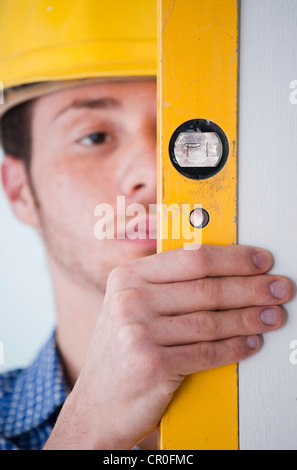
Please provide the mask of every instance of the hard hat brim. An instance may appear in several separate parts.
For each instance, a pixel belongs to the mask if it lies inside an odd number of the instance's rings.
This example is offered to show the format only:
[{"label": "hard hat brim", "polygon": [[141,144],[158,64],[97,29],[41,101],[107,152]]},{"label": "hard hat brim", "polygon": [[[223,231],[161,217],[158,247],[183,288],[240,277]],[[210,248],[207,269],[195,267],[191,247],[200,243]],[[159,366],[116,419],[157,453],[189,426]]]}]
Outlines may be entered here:
[{"label": "hard hat brim", "polygon": [[70,79],[32,83],[5,89],[4,94],[4,104],[0,104],[0,121],[4,114],[14,107],[31,100],[37,99],[43,96],[65,90],[92,84],[122,81],[135,81],[152,79],[157,78],[153,75],[141,76],[124,76],[81,78],[76,80]]}]

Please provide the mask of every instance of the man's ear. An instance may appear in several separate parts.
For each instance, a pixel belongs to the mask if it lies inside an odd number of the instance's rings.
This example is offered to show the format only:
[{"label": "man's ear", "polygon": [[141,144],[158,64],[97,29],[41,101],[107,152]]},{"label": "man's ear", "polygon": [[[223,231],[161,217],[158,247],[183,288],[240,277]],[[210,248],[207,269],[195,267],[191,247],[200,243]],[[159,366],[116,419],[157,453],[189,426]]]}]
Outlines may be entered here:
[{"label": "man's ear", "polygon": [[28,174],[24,162],[11,156],[5,156],[1,166],[1,174],[3,186],[13,211],[17,218],[25,224],[38,228],[39,224],[38,212],[34,196],[30,187]]}]

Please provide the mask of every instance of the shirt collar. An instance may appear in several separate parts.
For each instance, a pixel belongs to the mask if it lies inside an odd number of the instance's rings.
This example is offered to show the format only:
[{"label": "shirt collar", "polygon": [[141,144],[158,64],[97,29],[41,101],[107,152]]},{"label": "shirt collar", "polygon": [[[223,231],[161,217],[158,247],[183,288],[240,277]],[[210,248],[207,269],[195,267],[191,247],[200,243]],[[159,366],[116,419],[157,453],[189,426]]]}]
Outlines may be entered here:
[{"label": "shirt collar", "polygon": [[[32,365],[27,368],[22,370],[15,380],[10,401],[14,405],[8,407],[3,431],[5,436],[10,437],[25,433],[38,426],[49,418],[57,409],[63,405],[69,393],[62,364],[57,347],[55,337],[55,332],[45,345]],[[11,425],[12,421],[14,424],[13,428]],[[5,422],[8,423],[7,427]]]}]

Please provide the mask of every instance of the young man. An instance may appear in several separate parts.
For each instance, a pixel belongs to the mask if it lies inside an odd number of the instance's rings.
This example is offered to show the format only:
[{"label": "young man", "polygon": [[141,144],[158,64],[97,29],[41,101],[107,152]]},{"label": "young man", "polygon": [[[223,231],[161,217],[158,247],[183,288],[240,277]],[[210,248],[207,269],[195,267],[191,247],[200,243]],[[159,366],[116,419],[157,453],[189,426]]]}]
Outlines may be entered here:
[{"label": "young man", "polygon": [[[27,89],[16,89],[17,95],[24,93],[21,106],[12,89],[7,90],[10,106],[2,119],[2,141],[6,156],[2,165],[2,181],[12,208],[19,220],[36,228],[43,240],[47,252],[56,304],[57,326],[55,333],[32,366],[22,371],[4,374],[0,379],[0,449],[111,449],[154,448],[154,432],[174,393],[187,375],[242,360],[260,350],[262,344],[261,335],[280,328],[285,320],[282,304],[291,299],[293,287],[287,278],[266,275],[272,265],[272,255],[261,248],[205,246],[196,251],[175,250],[156,255],[156,242],[146,230],[142,239],[131,240],[127,235],[128,218],[118,225],[114,239],[97,240],[94,235],[94,209],[99,203],[109,204],[117,217],[117,196],[124,196],[126,206],[137,203],[144,207],[149,220],[149,206],[156,203],[156,81],[149,73],[131,72],[131,68],[114,76],[106,72],[82,83],[69,80],[56,90],[46,86],[40,94],[32,84],[32,93]],[[83,8],[85,16],[95,8],[94,2],[86,1]],[[147,15],[141,15],[140,1],[138,25],[147,21]],[[125,3],[125,9],[135,6],[134,1]]]}]

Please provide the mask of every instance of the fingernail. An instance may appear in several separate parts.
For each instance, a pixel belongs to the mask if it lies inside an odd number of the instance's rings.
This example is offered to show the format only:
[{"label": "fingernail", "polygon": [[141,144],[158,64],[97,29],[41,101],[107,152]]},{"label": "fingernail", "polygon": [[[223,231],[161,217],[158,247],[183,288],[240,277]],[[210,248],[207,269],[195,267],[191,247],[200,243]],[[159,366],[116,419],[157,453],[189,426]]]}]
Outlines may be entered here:
[{"label": "fingernail", "polygon": [[282,280],[277,280],[279,281],[275,281],[270,285],[270,289],[273,296],[278,299],[282,299],[288,296],[289,292],[289,287],[287,282]]},{"label": "fingernail", "polygon": [[262,323],[268,326],[274,326],[278,324],[280,320],[280,313],[278,309],[274,308],[270,308],[263,310],[260,316]]},{"label": "fingernail", "polygon": [[267,267],[268,265],[269,258],[268,257],[264,252],[259,252],[254,255],[254,260],[255,266],[259,269],[263,269]]},{"label": "fingernail", "polygon": [[258,337],[256,336],[250,336],[246,338],[246,342],[249,348],[251,349],[255,349],[259,346],[259,342],[260,342]]}]

